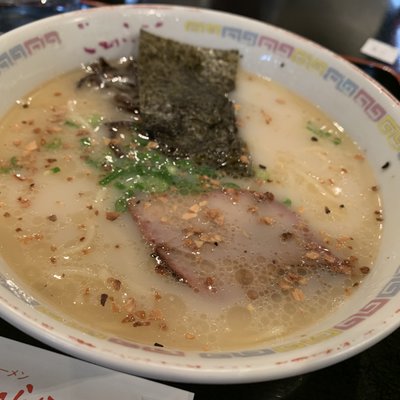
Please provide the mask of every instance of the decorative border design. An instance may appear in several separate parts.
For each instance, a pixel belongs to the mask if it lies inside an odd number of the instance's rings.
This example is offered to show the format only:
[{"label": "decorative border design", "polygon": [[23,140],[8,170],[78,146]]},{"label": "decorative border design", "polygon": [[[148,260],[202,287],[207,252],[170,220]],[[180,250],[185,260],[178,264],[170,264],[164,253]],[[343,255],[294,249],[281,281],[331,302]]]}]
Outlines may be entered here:
[{"label": "decorative border design", "polygon": [[[267,52],[289,60],[299,66],[305,68],[314,72],[321,77],[326,83],[331,84],[341,93],[345,96],[353,99],[356,104],[360,107],[368,118],[377,123],[377,128],[382,134],[386,136],[388,144],[396,151],[400,151],[400,127],[394,119],[388,115],[387,110],[367,91],[359,86],[341,72],[315,56],[300,48],[296,48],[289,44],[278,40],[273,37],[261,35],[256,32],[245,30],[235,27],[216,24],[212,24],[194,20],[187,20],[184,26],[184,30],[201,34],[209,34],[232,40],[250,47],[258,47],[263,49]],[[385,116],[389,118],[390,122],[379,123]]]},{"label": "decorative border design", "polygon": [[379,298],[383,298],[392,297],[396,296],[400,291],[400,267],[399,267],[396,272],[392,279],[388,282],[378,295]]},{"label": "decorative border design", "polygon": [[335,325],[335,328],[343,330],[349,329],[358,324],[362,322],[367,318],[372,315],[389,302],[389,298],[396,296],[400,291],[400,266],[392,278],[384,287],[380,292],[375,299],[372,300],[368,303],[356,313],[350,316],[339,324]]},{"label": "decorative border design", "polygon": [[26,39],[24,42],[16,45],[4,52],[0,53],[0,76],[4,69],[4,71],[9,69],[13,67],[15,63],[32,56],[49,46],[57,44],[61,44],[61,39],[59,33],[56,31],[50,31],[40,35]]},{"label": "decorative border design", "polygon": [[372,315],[386,304],[390,300],[386,299],[380,299],[376,298],[368,303],[362,308],[360,309],[358,313],[352,315],[340,323],[334,326],[335,328],[343,330],[349,329],[363,321],[367,318]]},{"label": "decorative border design", "polygon": [[378,122],[378,127],[381,132],[386,136],[387,140],[392,148],[396,149],[400,149],[400,128],[396,121],[388,114]]}]

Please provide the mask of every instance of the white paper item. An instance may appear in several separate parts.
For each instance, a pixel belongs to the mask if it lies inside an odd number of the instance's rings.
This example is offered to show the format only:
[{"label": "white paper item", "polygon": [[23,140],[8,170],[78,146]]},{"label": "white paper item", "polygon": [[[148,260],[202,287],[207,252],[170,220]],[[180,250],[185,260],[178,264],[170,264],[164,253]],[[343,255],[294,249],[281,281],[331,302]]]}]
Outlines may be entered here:
[{"label": "white paper item", "polygon": [[180,389],[175,388],[94,365],[89,363],[0,337],[0,400],[12,400],[16,398],[27,400],[69,400],[73,399],[86,400],[115,400],[190,400],[194,399],[194,394]]},{"label": "white paper item", "polygon": [[394,64],[399,54],[399,50],[395,47],[388,44],[372,38],[368,38],[362,47],[361,50],[362,53],[379,60],[385,62],[389,64]]}]

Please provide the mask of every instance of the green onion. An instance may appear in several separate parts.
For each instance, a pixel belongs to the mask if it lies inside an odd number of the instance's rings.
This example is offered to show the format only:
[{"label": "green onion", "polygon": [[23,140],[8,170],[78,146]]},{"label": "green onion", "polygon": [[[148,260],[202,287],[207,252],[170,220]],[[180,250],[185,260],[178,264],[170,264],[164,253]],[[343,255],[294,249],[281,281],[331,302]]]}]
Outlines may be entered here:
[{"label": "green onion", "polygon": [[257,169],[255,172],[255,174],[256,178],[260,179],[264,181],[268,181],[270,178],[270,177],[269,173],[265,170],[261,169]]},{"label": "green onion", "polygon": [[116,201],[114,206],[115,210],[116,211],[122,213],[126,211],[128,207],[128,202],[129,198],[125,196],[121,197]]},{"label": "green onion", "polygon": [[290,198],[286,198],[283,200],[283,204],[284,204],[289,207],[292,205],[292,200]]},{"label": "green onion", "polygon": [[7,166],[0,167],[0,173],[9,173],[22,168],[18,161],[18,159],[16,156],[12,156],[14,157],[11,157]]},{"label": "green onion", "polygon": [[62,142],[61,138],[55,137],[52,141],[45,143],[43,147],[45,147],[47,149],[53,150],[58,149],[62,146]]},{"label": "green onion", "polygon": [[17,169],[21,168],[22,167],[18,164],[18,160],[16,156],[14,156],[10,158],[10,165],[12,168]]},{"label": "green onion", "polygon": [[67,126],[74,128],[80,128],[80,125],[71,120],[65,120],[64,124]]},{"label": "green onion", "polygon": [[134,142],[140,146],[144,147],[148,145],[149,141],[149,140],[143,137],[139,137],[139,136],[135,138]]},{"label": "green onion", "polygon": [[91,146],[92,142],[91,138],[89,137],[84,137],[80,139],[80,141],[81,145],[86,147]]},{"label": "green onion", "polygon": [[97,114],[93,114],[88,120],[89,125],[94,129],[100,126],[102,122],[102,117],[99,115]]},{"label": "green onion", "polygon": [[225,188],[236,189],[240,189],[240,186],[235,183],[231,182],[225,182],[227,183],[222,183],[222,187]]},{"label": "green onion", "polygon": [[123,174],[126,172],[124,169],[120,168],[116,170],[115,170],[109,174],[99,181],[99,184],[102,186],[106,186]]},{"label": "green onion", "polygon": [[333,144],[337,145],[341,144],[342,140],[337,136],[335,134],[333,130],[331,130],[323,129],[323,127],[319,127],[314,124],[313,122],[309,121],[307,123],[306,129],[312,133],[314,135],[320,138],[325,138],[329,140]]},{"label": "green onion", "polygon": [[[112,170],[103,173],[98,182],[102,187],[111,185],[120,192],[120,196],[115,203],[115,210],[119,212],[127,211],[129,199],[141,192],[150,193],[163,193],[171,190],[183,194],[199,193],[208,190],[204,181],[204,176],[214,179],[222,179],[226,176],[215,169],[208,166],[201,166],[193,164],[189,159],[173,159],[155,149],[147,147],[149,140],[143,135],[138,134],[134,126],[122,136],[118,145],[123,156],[118,156],[112,151],[101,146],[93,146],[94,142],[90,137],[80,139],[82,147],[91,146],[90,154],[85,154],[84,158],[87,164],[101,171],[106,166]],[[221,183],[221,187],[240,188],[237,184],[233,182]]]},{"label": "green onion", "polygon": [[50,170],[54,173],[58,173],[62,170],[58,167],[55,167]]}]

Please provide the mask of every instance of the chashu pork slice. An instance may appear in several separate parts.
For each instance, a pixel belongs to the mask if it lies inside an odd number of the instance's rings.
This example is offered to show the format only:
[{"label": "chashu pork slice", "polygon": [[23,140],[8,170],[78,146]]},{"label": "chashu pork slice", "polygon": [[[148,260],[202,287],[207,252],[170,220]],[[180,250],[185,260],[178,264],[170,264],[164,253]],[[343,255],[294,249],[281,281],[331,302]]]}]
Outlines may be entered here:
[{"label": "chashu pork slice", "polygon": [[351,261],[339,259],[317,241],[299,216],[284,205],[276,201],[271,193],[262,193],[250,191],[229,189],[224,191],[216,190],[199,195],[153,194],[133,199],[130,206],[130,211],[144,238],[160,262],[176,276],[185,282],[197,292],[232,298],[240,296],[257,297],[265,288],[265,281],[259,277],[282,273],[293,268],[320,268],[339,273],[351,274]]}]

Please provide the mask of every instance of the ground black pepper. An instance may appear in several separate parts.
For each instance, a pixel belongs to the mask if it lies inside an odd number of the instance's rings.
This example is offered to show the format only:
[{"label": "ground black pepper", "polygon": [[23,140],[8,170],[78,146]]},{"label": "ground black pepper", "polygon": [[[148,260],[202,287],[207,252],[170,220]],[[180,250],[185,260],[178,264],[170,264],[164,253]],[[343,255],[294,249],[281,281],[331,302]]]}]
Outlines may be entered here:
[{"label": "ground black pepper", "polygon": [[108,294],[103,293],[102,295],[101,293],[100,300],[100,304],[103,306],[105,306],[105,304],[108,298]]}]

